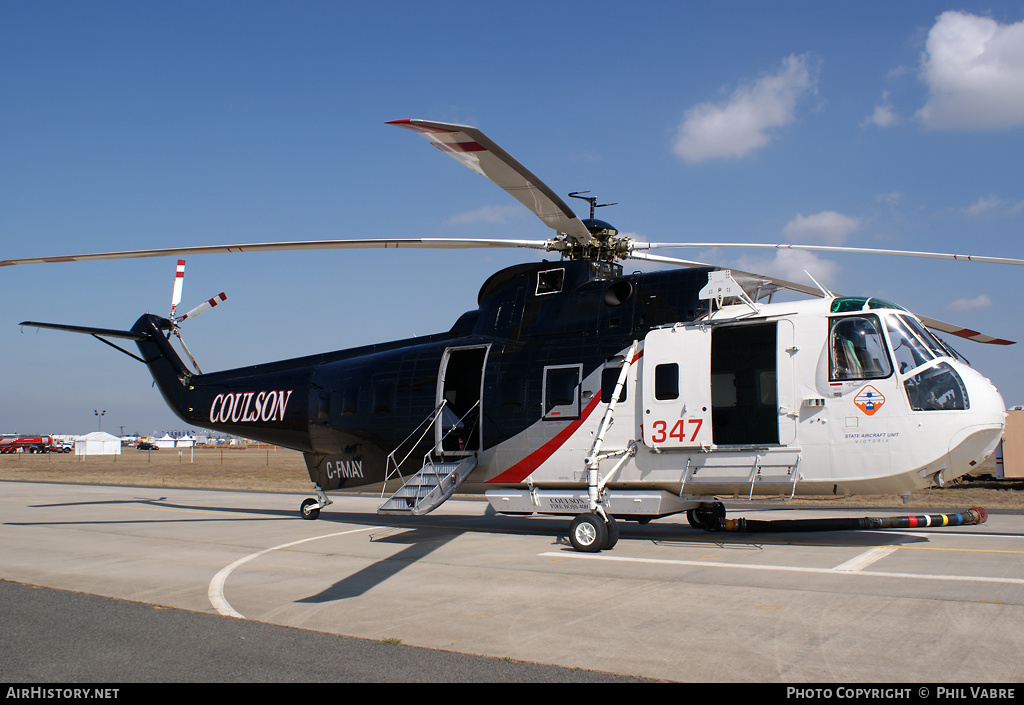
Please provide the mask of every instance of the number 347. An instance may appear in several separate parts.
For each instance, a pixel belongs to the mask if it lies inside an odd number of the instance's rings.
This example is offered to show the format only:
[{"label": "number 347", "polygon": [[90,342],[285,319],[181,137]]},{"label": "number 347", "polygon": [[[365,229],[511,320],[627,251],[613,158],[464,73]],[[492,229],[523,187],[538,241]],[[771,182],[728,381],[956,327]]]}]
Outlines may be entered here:
[{"label": "number 347", "polygon": [[[652,436],[651,441],[655,443],[662,443],[671,438],[675,439],[682,443],[687,441],[694,442],[703,422],[701,418],[685,420],[680,419],[675,423],[669,432],[668,427],[668,422],[661,420],[657,420],[652,423]],[[686,423],[690,424],[692,432],[687,440],[687,432]]]}]

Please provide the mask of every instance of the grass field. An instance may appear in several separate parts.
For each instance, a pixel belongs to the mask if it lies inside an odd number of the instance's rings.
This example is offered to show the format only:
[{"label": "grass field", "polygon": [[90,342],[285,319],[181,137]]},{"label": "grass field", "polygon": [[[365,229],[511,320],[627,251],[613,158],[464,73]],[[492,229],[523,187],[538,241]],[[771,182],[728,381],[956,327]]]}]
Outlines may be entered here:
[{"label": "grass field", "polygon": [[136,486],[293,492],[308,494],[312,486],[301,453],[281,448],[259,446],[249,447],[202,448],[177,450],[142,451],[123,447],[121,455],[99,456],[77,456],[73,454],[18,454],[0,455],[0,480],[15,480],[45,482],[64,482]]},{"label": "grass field", "polygon": [[[287,492],[308,495],[312,488],[302,456],[299,452],[274,447],[260,446],[237,448],[203,448],[179,450],[141,451],[129,447],[116,456],[77,456],[73,454],[22,454],[0,455],[0,481],[60,482],[133,486]],[[912,494],[907,504],[897,495],[878,495],[843,498],[826,497],[794,500],[791,504],[862,507],[911,507],[957,509],[980,507],[990,510],[1003,509],[1024,510],[1024,480],[985,482],[974,480],[943,489],[920,490]]]}]

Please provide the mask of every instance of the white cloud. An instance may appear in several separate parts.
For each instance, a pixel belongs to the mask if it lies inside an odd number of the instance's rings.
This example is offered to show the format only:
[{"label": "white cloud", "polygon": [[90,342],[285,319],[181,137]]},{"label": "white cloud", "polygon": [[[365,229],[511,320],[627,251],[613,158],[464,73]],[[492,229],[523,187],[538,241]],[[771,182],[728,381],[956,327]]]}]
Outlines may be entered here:
[{"label": "white cloud", "polygon": [[899,118],[889,100],[888,92],[883,92],[883,104],[876,107],[872,115],[865,119],[862,125],[873,125],[883,128],[891,127],[899,122]]},{"label": "white cloud", "polygon": [[987,295],[980,295],[972,299],[960,299],[948,304],[947,309],[951,311],[957,311],[959,312],[987,308],[992,306],[992,301]]},{"label": "white cloud", "polygon": [[872,115],[865,119],[864,124],[868,124],[883,128],[890,127],[898,123],[899,119],[893,109],[890,105],[881,105],[876,107]]},{"label": "white cloud", "polygon": [[889,193],[876,195],[876,202],[893,207],[897,205],[903,199],[903,193],[896,191],[894,191]]},{"label": "white cloud", "polygon": [[[828,290],[836,286],[842,269],[836,262],[811,251],[782,249],[777,251],[772,259],[748,257],[741,258],[738,263],[740,269],[772,275],[801,283],[809,283],[808,274]],[[788,242],[798,244],[840,246],[846,243],[850,235],[860,228],[862,220],[833,211],[825,211],[808,216],[798,215],[785,225],[782,232]]]},{"label": "white cloud", "polygon": [[785,59],[778,73],[765,76],[752,85],[743,86],[735,90],[726,103],[701,103],[687,110],[673,146],[674,152],[687,162],[694,163],[721,157],[742,157],[750,151],[768,144],[773,137],[772,132],[795,121],[797,103],[802,96],[813,89],[817,80],[810,69],[807,55],[800,56],[792,55]]},{"label": "white cloud", "polygon": [[479,209],[458,214],[445,221],[449,224],[470,225],[481,223],[506,223],[515,218],[521,216],[524,211],[520,205],[507,205],[497,206],[493,205],[483,207]]},{"label": "white cloud", "polygon": [[737,260],[737,268],[746,271],[776,277],[803,284],[813,284],[808,274],[823,287],[830,290],[834,288],[838,280],[841,269],[835,261],[820,257],[812,252],[800,250],[780,250],[770,259],[751,257],[742,257]]},{"label": "white cloud", "polygon": [[803,244],[840,245],[845,243],[849,235],[856,231],[860,226],[860,219],[849,216],[833,211],[825,211],[809,216],[798,215],[783,227],[783,232],[788,242]]},{"label": "white cloud", "polygon": [[966,208],[966,212],[972,216],[980,216],[988,214],[1005,215],[1015,215],[1024,210],[1024,201],[1003,199],[993,195],[985,197],[982,197]]},{"label": "white cloud", "polygon": [[929,33],[920,73],[930,92],[929,100],[916,116],[928,127],[938,129],[968,129],[1001,128],[1024,125],[1024,21],[1009,25],[1002,25],[992,19],[948,10],[940,15]]},{"label": "white cloud", "polygon": [[967,208],[967,212],[971,215],[981,215],[998,207],[1002,204],[1002,200],[994,196],[980,198],[973,204]]}]

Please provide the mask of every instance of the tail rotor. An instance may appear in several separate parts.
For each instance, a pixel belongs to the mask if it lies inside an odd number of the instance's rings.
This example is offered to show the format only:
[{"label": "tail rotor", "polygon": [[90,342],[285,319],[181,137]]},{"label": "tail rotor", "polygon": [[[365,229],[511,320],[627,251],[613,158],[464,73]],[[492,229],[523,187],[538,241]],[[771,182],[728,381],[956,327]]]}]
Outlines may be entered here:
[{"label": "tail rotor", "polygon": [[176,267],[176,271],[172,294],[172,301],[169,318],[171,324],[168,334],[168,340],[172,334],[177,337],[193,366],[198,374],[203,374],[194,357],[189,350],[180,333],[180,323],[187,319],[193,319],[216,306],[226,300],[226,294],[222,292],[216,296],[201,303],[181,316],[176,316],[176,309],[181,300],[185,265],[185,259],[178,259]]},{"label": "tail rotor", "polygon": [[220,294],[200,304],[175,320],[176,324],[190,318],[194,318],[203,313],[218,305],[222,302],[226,300],[226,294],[222,291]]}]

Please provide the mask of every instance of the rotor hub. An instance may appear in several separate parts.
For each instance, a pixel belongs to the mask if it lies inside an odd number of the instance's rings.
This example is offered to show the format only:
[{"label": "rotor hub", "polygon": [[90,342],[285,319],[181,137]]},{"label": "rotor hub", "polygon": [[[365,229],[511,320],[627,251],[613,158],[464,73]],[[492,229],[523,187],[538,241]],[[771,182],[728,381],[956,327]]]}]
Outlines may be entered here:
[{"label": "rotor hub", "polygon": [[591,218],[582,221],[594,239],[604,242],[610,239],[615,238],[618,234],[618,230],[605,221]]},{"label": "rotor hub", "polygon": [[[591,230],[593,238],[590,242],[585,244],[563,234],[548,241],[547,250],[560,253],[563,258],[573,260],[605,261],[610,262],[627,258],[631,251],[632,241],[627,237],[621,237],[617,235],[617,231],[606,223],[602,224],[608,228],[603,228],[600,235]],[[587,223],[594,221],[583,221]]]}]

